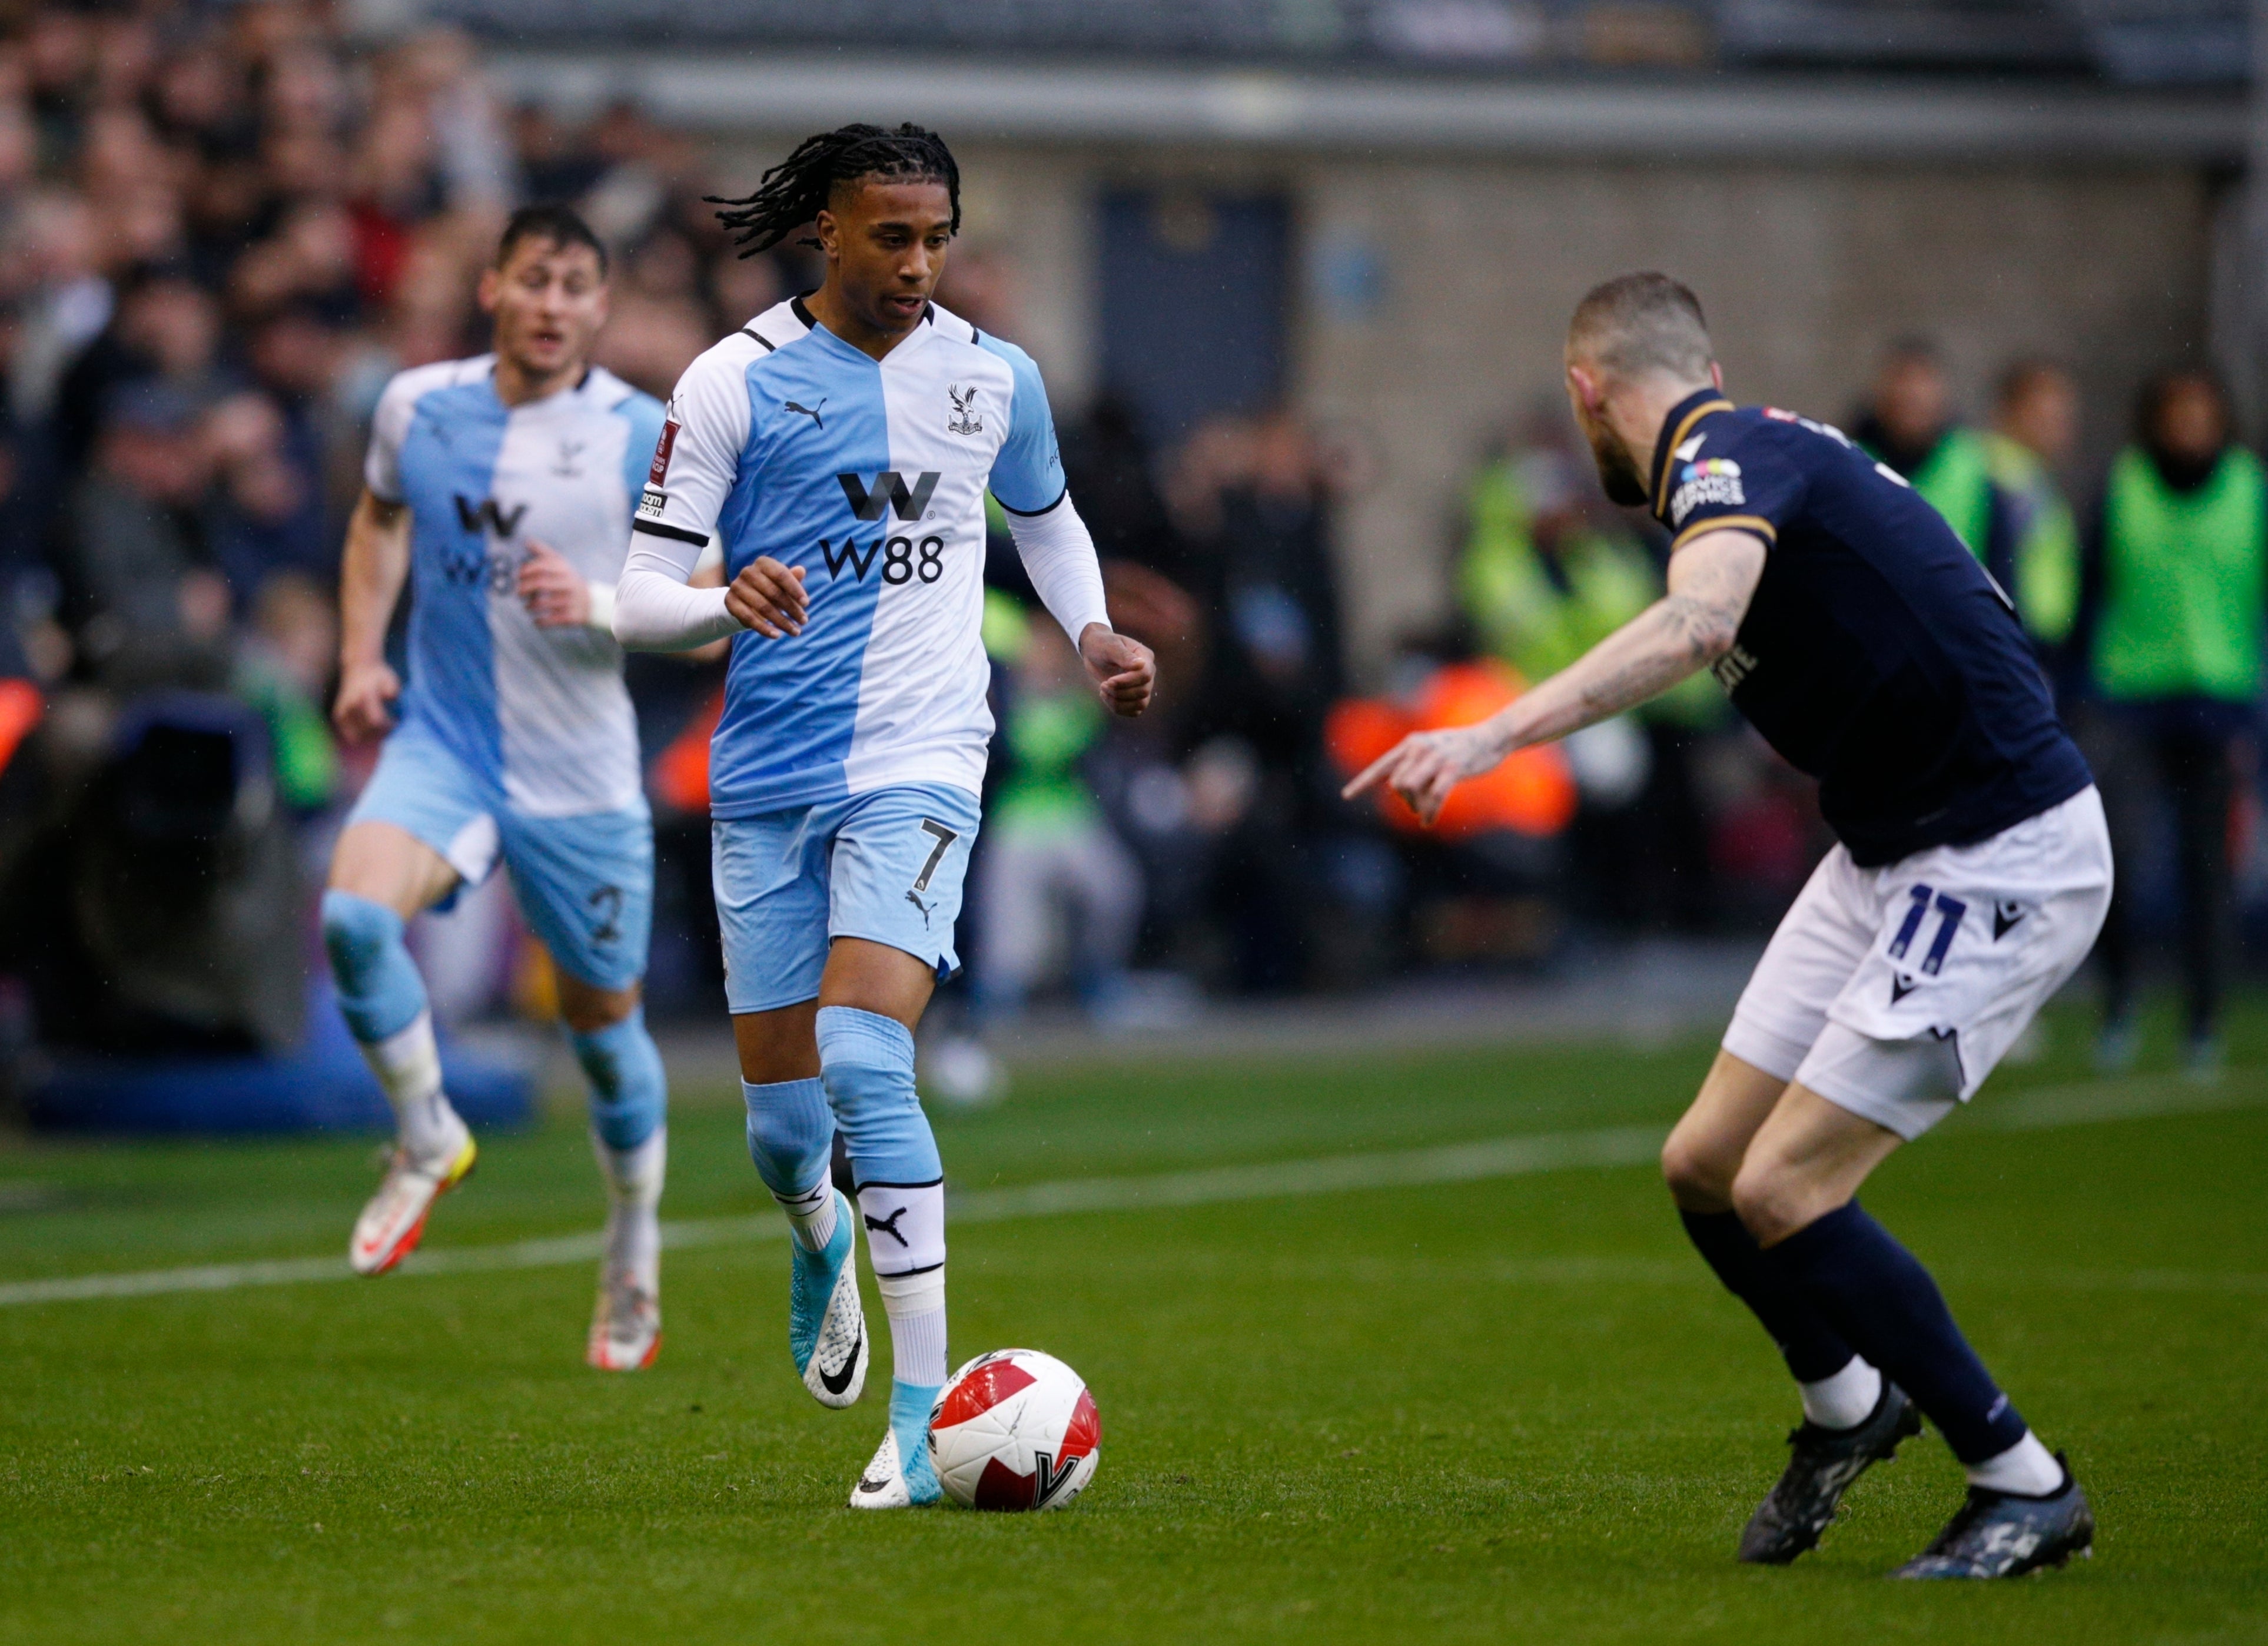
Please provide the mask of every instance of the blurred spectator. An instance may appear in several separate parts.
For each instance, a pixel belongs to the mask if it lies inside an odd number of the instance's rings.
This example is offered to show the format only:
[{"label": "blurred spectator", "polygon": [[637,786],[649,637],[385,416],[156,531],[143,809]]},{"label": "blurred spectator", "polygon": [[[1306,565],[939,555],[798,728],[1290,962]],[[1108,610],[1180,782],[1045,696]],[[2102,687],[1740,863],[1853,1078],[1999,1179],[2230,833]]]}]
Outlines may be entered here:
[{"label": "blurred spectator", "polygon": [[[1565,415],[1554,412],[1546,432],[1484,464],[1469,489],[1467,535],[1456,576],[1461,604],[1482,644],[1529,685],[1557,673],[1663,594],[1665,577],[1644,543],[1599,498],[1587,462],[1557,437]],[[1591,909],[1625,926],[1660,919],[1686,931],[1706,928],[1714,911],[1707,833],[1694,770],[1700,738],[1725,718],[1721,691],[1706,674],[1697,674],[1638,710],[1576,734],[1565,747],[1585,800],[1574,840]]]},{"label": "blurred spectator", "polygon": [[2001,374],[1992,425],[1984,437],[1996,508],[1985,564],[2014,599],[2027,631],[2044,654],[2067,640],[2077,614],[2080,588],[2080,558],[2076,523],[2056,476],[2069,461],[2077,433],[2079,402],[2076,385],[2066,370],[2046,360],[2027,359],[2014,363]]},{"label": "blurred spectator", "polygon": [[1108,391],[1097,396],[1084,417],[1063,429],[1061,454],[1067,486],[1094,535],[1099,554],[1106,560],[1127,561],[1154,572],[1185,587],[1193,580],[1188,553],[1169,515],[1154,475],[1155,455],[1144,437],[1130,402]]},{"label": "blurred spectator", "polygon": [[2237,746],[2250,739],[2261,689],[2264,572],[2268,572],[2268,491],[2258,460],[2234,440],[2229,402],[2217,379],[2203,370],[2181,368],[2155,378],[2139,396],[2135,443],[2120,453],[2111,469],[2088,565],[2088,657],[2093,684],[2104,709],[2095,761],[2113,829],[2119,877],[2098,949],[2106,978],[2105,1017],[2099,1052],[2108,1067],[2125,1067],[2135,1056],[2133,907],[2138,872],[2146,860],[2151,792],[2161,790],[2173,815],[2180,889],[2180,945],[2187,991],[2188,1067],[2211,1074],[2220,1067],[2219,1018],[2231,929],[2229,819]]},{"label": "blurred spectator", "polygon": [[129,275],[109,323],[72,361],[61,378],[54,406],[52,454],[60,467],[74,470],[85,461],[103,404],[119,385],[147,379],[163,380],[198,406],[217,397],[225,382],[217,366],[222,319],[214,299],[179,267],[144,267]]},{"label": "blurred spectator", "polygon": [[1002,774],[986,810],[979,909],[982,941],[975,979],[979,1009],[985,1015],[1012,1014],[1047,977],[1051,962],[1064,967],[1081,999],[1092,1008],[1108,1012],[1121,987],[1141,914],[1142,883],[1134,859],[1104,819],[1079,767],[1106,732],[1106,718],[1075,652],[1059,629],[1042,615],[1025,625],[999,733]]},{"label": "blurred spectator", "polygon": [[305,301],[283,306],[256,324],[248,339],[247,358],[260,395],[245,396],[225,410],[232,415],[219,456],[226,466],[229,532],[216,553],[241,603],[248,603],[270,574],[289,569],[328,582],[336,563],[342,519],[325,493],[326,455],[335,444],[359,444],[333,424],[332,396],[340,373],[342,345],[338,333],[319,305]]},{"label": "blurred spectator", "polygon": [[337,629],[335,603],[322,587],[303,573],[286,572],[270,577],[258,590],[250,628],[238,649],[232,685],[233,694],[258,712],[267,728],[278,798],[297,814],[313,814],[334,799],[339,781],[339,761],[327,708],[328,690],[336,657]]},{"label": "blurred spectator", "polygon": [[1331,493],[1322,454],[1303,424],[1281,410],[1250,423],[1221,420],[1200,428],[1180,454],[1171,492],[1189,551],[1190,587],[1207,638],[1204,678],[1189,707],[1185,738],[1201,746],[1191,771],[1192,815],[1202,815],[1211,856],[1205,897],[1228,933],[1227,978],[1245,990],[1276,991],[1306,981],[1314,929],[1332,911],[1315,845],[1339,816],[1322,751],[1323,719],[1344,683],[1338,587],[1330,547]]},{"label": "blurred spectator", "polygon": [[1204,710],[1213,731],[1231,733],[1251,743],[1266,768],[1305,779],[1317,771],[1322,716],[1341,689],[1344,666],[1337,579],[1330,547],[1330,491],[1319,450],[1306,429],[1291,412],[1279,410],[1248,425],[1219,424],[1200,432],[1191,444],[1185,531],[1193,540],[1189,578],[1211,635]]},{"label": "blurred spectator", "polygon": [[114,389],[101,417],[92,466],[73,488],[60,522],[57,557],[68,596],[92,657],[99,662],[130,642],[168,638],[183,631],[196,582],[213,581],[198,511],[210,473],[194,403],[171,385],[150,381]]},{"label": "blurred spectator", "polygon": [[1991,465],[1983,437],[1955,421],[1950,388],[1934,345],[1921,338],[1905,338],[1892,344],[1879,367],[1868,402],[1859,416],[1853,432],[1862,448],[1904,477],[1943,516],[1972,552],[1983,557],[1990,543],[1993,506]]}]

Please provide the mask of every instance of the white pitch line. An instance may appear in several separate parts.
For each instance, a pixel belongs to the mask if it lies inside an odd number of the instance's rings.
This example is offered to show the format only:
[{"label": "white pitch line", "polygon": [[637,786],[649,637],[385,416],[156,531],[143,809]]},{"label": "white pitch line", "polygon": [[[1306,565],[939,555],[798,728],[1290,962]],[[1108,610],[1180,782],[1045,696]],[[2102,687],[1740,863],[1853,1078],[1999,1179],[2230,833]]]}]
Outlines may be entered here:
[{"label": "white pitch line", "polygon": [[[1632,1126],[1503,1138],[1469,1143],[1132,1177],[1071,1179],[955,1194],[949,1206],[955,1222],[989,1222],[1081,1213],[1160,1210],[1357,1191],[1482,1181],[1569,1170],[1636,1165],[1653,1161],[1667,1132],[1657,1126]],[[2210,1086],[2167,1076],[2096,1081],[1988,1099],[1970,1123],[1990,1130],[2017,1131],[2254,1108],[2268,1103],[2268,1083],[2249,1074]],[[342,1258],[308,1258],[0,1282],[0,1308],[355,1279]],[[596,1260],[602,1237],[585,1233],[485,1246],[429,1249],[413,1255],[400,1270],[407,1275],[479,1273],[563,1266]],[[671,1222],[662,1226],[664,1245],[679,1250],[780,1238],[782,1221],[767,1215]],[[2140,1289],[2251,1289],[2257,1276],[2190,1276],[2164,1271],[2162,1277],[2092,1278],[2087,1282]]]}]

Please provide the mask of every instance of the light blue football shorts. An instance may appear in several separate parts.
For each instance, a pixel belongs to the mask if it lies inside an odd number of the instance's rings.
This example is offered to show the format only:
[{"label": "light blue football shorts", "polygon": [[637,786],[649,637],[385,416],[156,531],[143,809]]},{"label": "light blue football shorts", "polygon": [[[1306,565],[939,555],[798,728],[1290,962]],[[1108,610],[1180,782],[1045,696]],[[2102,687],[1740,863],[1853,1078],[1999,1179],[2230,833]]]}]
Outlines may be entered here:
[{"label": "light blue football shorts", "polygon": [[941,981],[960,967],[953,941],[969,856],[981,821],[977,795],[945,784],[895,786],[746,819],[718,820],[712,825],[712,875],[725,966],[728,1010],[737,1015],[776,1009],[816,998],[832,939],[848,935],[894,947],[932,964]]},{"label": "light blue football shorts", "polygon": [[380,820],[403,829],[446,860],[468,884],[480,884],[500,862],[507,868],[521,914],[563,972],[593,987],[615,991],[632,986],[646,971],[652,906],[653,847],[651,816],[644,800],[622,810],[562,816],[531,816],[506,806],[498,784],[483,779],[435,737],[409,723],[388,735],[371,779],[350,814],[346,824]]}]

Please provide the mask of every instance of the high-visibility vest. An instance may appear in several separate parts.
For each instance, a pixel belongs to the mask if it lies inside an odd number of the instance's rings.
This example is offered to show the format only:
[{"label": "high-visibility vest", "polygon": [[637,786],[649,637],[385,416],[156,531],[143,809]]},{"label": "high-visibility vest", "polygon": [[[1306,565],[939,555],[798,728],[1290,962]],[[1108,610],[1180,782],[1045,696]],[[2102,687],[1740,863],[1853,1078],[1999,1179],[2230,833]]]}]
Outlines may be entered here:
[{"label": "high-visibility vest", "polygon": [[2186,493],[2168,487],[2151,458],[2138,447],[2123,451],[2112,468],[2104,506],[2102,608],[2093,644],[2094,677],[2105,697],[2119,701],[2199,696],[2238,703],[2254,698],[2261,684],[2264,567],[2268,565],[2268,492],[2259,461],[2247,450],[2231,446],[2203,484]]},{"label": "high-visibility vest", "polygon": [[[1984,442],[1976,432],[1958,425],[1948,428],[1923,461],[1905,476],[1914,490],[1937,510],[1972,553],[1982,560],[1986,551],[1991,530],[1993,501],[1991,467]],[[1880,460],[1881,452],[1870,453]]]},{"label": "high-visibility vest", "polygon": [[2007,435],[1992,432],[1984,437],[1992,481],[2008,526],[2013,587],[2009,590],[2028,634],[2044,646],[2058,645],[2069,636],[2078,609],[2080,579],[2078,535],[2072,510],[2045,466],[2029,448]]},{"label": "high-visibility vest", "polygon": [[[1662,596],[1662,578],[1636,538],[1579,525],[1558,544],[1558,580],[1546,568],[1534,541],[1530,510],[1512,462],[1499,460],[1477,475],[1468,494],[1468,535],[1456,575],[1460,602],[1488,650],[1529,682],[1543,680],[1564,668]],[[1712,725],[1725,714],[1721,695],[1704,670],[1640,710],[1646,717],[1680,724]]]}]

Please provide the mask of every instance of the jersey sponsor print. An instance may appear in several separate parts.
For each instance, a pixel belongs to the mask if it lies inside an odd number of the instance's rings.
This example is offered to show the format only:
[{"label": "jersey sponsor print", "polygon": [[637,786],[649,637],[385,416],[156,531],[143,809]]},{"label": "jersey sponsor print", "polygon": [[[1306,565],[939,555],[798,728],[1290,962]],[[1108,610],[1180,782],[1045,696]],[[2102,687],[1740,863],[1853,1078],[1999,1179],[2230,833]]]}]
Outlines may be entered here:
[{"label": "jersey sponsor print", "polygon": [[979,635],[987,488],[1010,510],[1028,516],[1056,507],[1065,490],[1050,413],[1037,369],[1023,352],[936,307],[880,363],[817,326],[799,298],[771,309],[701,356],[681,378],[656,442],[634,530],[693,545],[721,537],[728,578],[762,555],[805,569],[809,607],[803,633],[781,640],[746,632],[734,636],[725,710],[711,744],[712,816],[746,818],[892,785],[937,782],[977,792],[992,724],[984,699],[990,675]]},{"label": "jersey sponsor print", "polygon": [[1732,529],[1756,536],[1768,547],[1764,569],[1732,648],[1712,668],[1736,707],[1790,764],[1819,779],[1822,811],[1859,866],[1881,865],[1933,846],[1981,840],[2067,799],[2092,781],[2083,759],[2058,721],[2049,691],[2009,600],[1934,510],[1902,479],[1831,426],[1777,409],[1740,409],[1712,389],[1690,395],[1668,415],[1653,461],[1653,513],[1673,532],[1673,552],[1705,532]]},{"label": "jersey sponsor print", "polygon": [[573,816],[636,806],[641,793],[635,720],[621,676],[622,653],[611,637],[591,628],[543,629],[533,623],[517,593],[528,543],[543,542],[594,582],[617,581],[623,563],[633,497],[662,421],[659,403],[595,366],[574,388],[512,408],[495,394],[491,355],[411,369],[390,381],[376,410],[364,478],[372,496],[411,509],[409,668],[399,712],[402,727],[432,735],[516,810],[533,816]]}]

